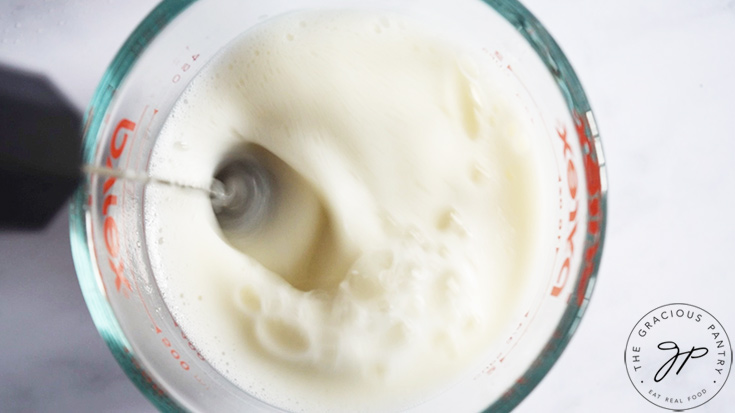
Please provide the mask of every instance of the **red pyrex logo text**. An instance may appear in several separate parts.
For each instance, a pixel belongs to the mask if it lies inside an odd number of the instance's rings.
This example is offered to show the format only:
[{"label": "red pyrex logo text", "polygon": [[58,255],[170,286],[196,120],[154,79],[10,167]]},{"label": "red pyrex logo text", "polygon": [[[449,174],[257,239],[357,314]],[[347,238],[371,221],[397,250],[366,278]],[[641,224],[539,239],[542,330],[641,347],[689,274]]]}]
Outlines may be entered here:
[{"label": "red pyrex logo text", "polygon": [[[594,270],[595,264],[595,258],[599,250],[601,239],[601,224],[602,219],[601,202],[602,192],[599,163],[594,152],[593,142],[587,133],[583,119],[579,113],[575,112],[573,116],[576,130],[582,148],[588,200],[587,202],[588,222],[586,237],[591,238],[592,242],[588,243],[583,254],[583,266],[576,298],[577,305],[581,305],[584,299],[586,285]],[[556,297],[560,295],[567,283],[575,250],[575,246],[573,238],[576,233],[579,222],[579,204],[578,193],[579,178],[573,158],[572,148],[567,139],[567,130],[563,126],[557,129],[557,133],[562,142],[564,158],[566,162],[567,184],[567,189],[574,205],[567,218],[571,228],[565,242],[565,258],[552,288],[551,295]]]},{"label": "red pyrex logo text", "polygon": [[[103,202],[102,213],[104,218],[103,229],[105,245],[109,265],[115,275],[115,285],[118,292],[122,292],[127,298],[128,292],[132,290],[131,284],[124,274],[124,267],[120,252],[120,232],[116,220],[110,213],[113,209],[118,207],[118,197],[114,195],[112,190],[118,179],[114,177],[108,177],[103,184]],[[110,150],[105,162],[106,168],[113,168],[113,160],[118,161],[122,154],[128,141],[128,135],[135,130],[136,124],[128,119],[124,119],[119,122],[114,131],[111,139]]]}]

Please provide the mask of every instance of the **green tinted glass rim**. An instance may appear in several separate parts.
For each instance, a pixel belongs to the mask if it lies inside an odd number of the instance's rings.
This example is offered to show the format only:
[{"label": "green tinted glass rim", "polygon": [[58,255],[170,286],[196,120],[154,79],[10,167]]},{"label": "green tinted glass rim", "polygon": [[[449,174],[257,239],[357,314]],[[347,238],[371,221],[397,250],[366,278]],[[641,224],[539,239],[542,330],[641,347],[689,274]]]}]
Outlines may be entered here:
[{"label": "green tinted glass rim", "polygon": [[[599,162],[599,178],[602,184],[600,195],[600,230],[597,250],[592,259],[594,266],[591,275],[576,285],[571,296],[583,296],[580,306],[571,299],[550,340],[546,344],[543,351],[534,361],[531,366],[500,399],[487,408],[483,412],[508,412],[516,407],[540,382],[560,356],[577,328],[589,302],[598,273],[604,241],[607,210],[607,177],[601,143],[587,121],[592,115],[588,100],[574,71],[560,48],[539,21],[523,6],[515,0],[481,0],[499,13],[529,42],[556,81],[571,113],[583,114],[585,134],[594,138],[593,155]],[[154,389],[141,373],[140,367],[134,363],[129,352],[130,346],[104,294],[98,287],[97,272],[93,267],[87,235],[85,214],[88,196],[86,183],[78,189],[72,198],[70,214],[70,233],[72,254],[82,292],[96,327],[125,373],[136,386],[161,412],[186,411],[182,406]],[[83,158],[85,162],[93,162],[100,128],[107,110],[118,88],[135,62],[160,31],[179,14],[197,0],[164,0],[149,14],[124,43],[102,78],[85,115],[84,122]],[[587,236],[583,250],[587,250],[591,241]]]}]

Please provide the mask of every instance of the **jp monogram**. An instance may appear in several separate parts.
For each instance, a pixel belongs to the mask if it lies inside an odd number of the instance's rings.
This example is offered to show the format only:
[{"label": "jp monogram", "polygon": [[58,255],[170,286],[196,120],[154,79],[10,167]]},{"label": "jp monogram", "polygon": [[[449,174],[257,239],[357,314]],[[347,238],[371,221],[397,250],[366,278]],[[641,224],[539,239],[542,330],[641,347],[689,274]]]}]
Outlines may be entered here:
[{"label": "jp monogram", "polygon": [[712,399],[721,389],[727,380],[733,360],[731,344],[723,327],[713,316],[701,308],[687,304],[670,304],[655,309],[647,314],[635,325],[627,341],[624,358],[629,378],[636,389],[646,400],[662,408],[673,410],[684,410],[698,407]]}]

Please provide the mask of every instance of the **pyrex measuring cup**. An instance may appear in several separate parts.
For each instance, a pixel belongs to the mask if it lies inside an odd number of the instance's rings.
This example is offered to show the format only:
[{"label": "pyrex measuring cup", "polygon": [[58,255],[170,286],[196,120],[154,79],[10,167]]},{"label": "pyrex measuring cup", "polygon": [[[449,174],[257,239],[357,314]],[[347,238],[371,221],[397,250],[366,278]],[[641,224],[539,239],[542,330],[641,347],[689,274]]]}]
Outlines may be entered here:
[{"label": "pyrex measuring cup", "polygon": [[[589,300],[601,254],[604,231],[607,187],[602,153],[594,118],[572,68],[548,33],[529,12],[514,0],[475,0],[415,2],[408,0],[291,0],[266,2],[234,0],[164,1],[148,16],[125,43],[105,75],[86,114],[84,137],[84,161],[88,164],[145,173],[159,131],[178,96],[215,53],[243,31],[271,17],[294,10],[329,8],[373,8],[402,11],[430,21],[457,25],[476,35],[488,55],[525,91],[526,109],[555,159],[554,172],[547,178],[554,181],[557,229],[549,262],[534,281],[531,298],[517,314],[501,345],[462,382],[409,411],[509,411],[536,386],[556,360],[574,332]],[[82,290],[99,332],[130,379],[162,411],[278,411],[230,382],[209,364],[168,311],[155,281],[149,261],[143,210],[146,186],[116,178],[91,175],[73,199],[71,215],[72,250]]]}]

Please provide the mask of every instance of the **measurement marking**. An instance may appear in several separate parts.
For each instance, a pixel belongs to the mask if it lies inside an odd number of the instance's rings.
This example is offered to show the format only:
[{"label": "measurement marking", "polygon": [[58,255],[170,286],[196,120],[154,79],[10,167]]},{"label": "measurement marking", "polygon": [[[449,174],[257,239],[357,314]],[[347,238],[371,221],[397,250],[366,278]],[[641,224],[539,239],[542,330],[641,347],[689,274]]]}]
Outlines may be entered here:
[{"label": "measurement marking", "polygon": [[[144,117],[149,107],[149,105],[146,105],[139,119],[137,124],[140,125],[141,125]],[[133,142],[137,136],[138,131],[137,129],[134,133],[133,138]]]},{"label": "measurement marking", "polygon": [[[140,292],[139,288],[136,282],[136,288],[138,291],[139,297],[144,308],[155,329],[156,334],[160,334],[162,331],[160,327],[156,324],[155,320],[150,311]],[[149,135],[150,125],[152,124],[153,120],[159,111],[154,108],[153,110],[153,114],[148,122],[145,129],[144,137],[145,141],[149,139]],[[136,171],[139,171],[140,156],[136,156]],[[145,225],[143,225],[142,232],[142,241],[146,241]],[[148,258],[146,252],[146,260],[148,263],[150,269],[150,261]],[[140,123],[142,125],[143,116],[141,116]],[[144,202],[144,196],[141,197],[141,202]],[[143,210],[145,206],[141,206],[141,213]],[[139,148],[138,155],[142,149],[142,145],[140,150]],[[140,190],[145,192],[145,187]],[[146,110],[149,108],[146,106]]]},{"label": "measurement marking", "polygon": [[153,114],[150,119],[146,127],[146,135],[145,133],[146,139],[148,139],[150,138],[150,129],[153,122],[159,111],[158,109],[154,109]]},{"label": "measurement marking", "polygon": [[[142,144],[136,148],[137,153],[134,155],[135,160],[135,164],[134,166],[136,173],[141,169],[139,169],[140,163],[140,153],[142,150]],[[147,141],[149,138],[149,133],[150,125],[153,119],[156,115],[158,111],[157,109],[154,109],[154,113],[146,126],[144,130],[143,139]],[[142,115],[138,124],[142,126],[143,117]],[[148,109],[147,105],[144,113]]]},{"label": "measurement marking", "polygon": [[135,282],[136,288],[136,290],[138,294],[142,304],[145,311],[152,323],[155,329],[156,333],[156,334],[160,334],[162,331],[158,326],[149,310],[149,309],[143,298],[141,293],[137,282]]},{"label": "measurement marking", "polygon": [[[547,123],[541,112],[537,103],[527,86],[520,78],[516,72],[512,69],[509,63],[507,67],[510,73],[522,87],[525,92],[525,95],[539,115],[544,133],[551,147],[554,160],[554,165],[557,169],[559,177],[560,192],[563,186],[563,182],[561,179],[561,172],[559,160],[555,147],[555,141],[549,133],[549,128]],[[558,253],[560,249],[558,248],[554,257],[552,269],[554,271],[558,258]],[[548,291],[550,286],[552,285],[552,279],[550,278],[544,291]],[[567,129],[563,121],[558,122],[566,131]],[[560,194],[560,200],[563,204],[564,199],[563,195]],[[530,113],[530,112],[524,103],[525,110]],[[561,212],[560,211],[558,217],[562,217]],[[555,132],[558,131],[558,125],[555,129]]]},{"label": "measurement marking", "polygon": [[[540,113],[538,105],[525,84],[511,68],[509,64],[508,66],[509,72],[523,88],[526,93],[526,95],[532,104],[536,109],[538,113]],[[555,141],[548,133],[548,126],[543,116],[540,116],[543,127],[547,137],[549,139],[552,146],[552,152],[559,175],[561,178],[561,172],[559,169],[559,159],[555,150],[553,150]],[[558,134],[561,127],[565,131],[569,130],[563,121],[557,120],[557,125],[555,128]],[[556,265],[558,256],[558,249],[557,252],[557,256],[554,257],[554,266]],[[559,198],[563,206],[564,197],[562,196]],[[550,278],[547,287],[552,284],[552,280]],[[576,124],[574,118],[572,118],[572,124]],[[559,183],[563,188],[563,182],[561,181]],[[552,267],[552,271],[556,268]],[[527,106],[525,110],[528,110]]]},{"label": "measurement marking", "polygon": [[[529,325],[533,323],[537,315],[546,293],[554,281],[550,278],[547,282],[546,288],[540,289],[537,295],[538,299],[534,300],[535,303],[531,309],[525,313],[524,318],[513,331],[506,342],[511,345],[501,350],[496,359],[501,364],[505,359],[518,344],[522,338],[527,333]],[[555,149],[554,141],[549,133],[549,129],[545,119],[541,114],[537,103],[530,93],[526,85],[512,68],[509,63],[505,67],[511,75],[522,87],[526,96],[539,115],[544,133],[551,146],[554,159],[554,165],[559,173],[559,161]],[[482,373],[489,375],[497,370],[496,363],[495,360],[482,370],[475,379],[480,377]],[[558,246],[552,262],[552,270],[555,268],[558,261],[559,251]],[[503,59],[502,55],[498,56],[500,52],[496,51],[494,56],[500,64]],[[519,385],[525,383],[524,375],[516,381]],[[524,108],[530,114],[529,107],[524,103]],[[517,332],[521,333],[516,338],[512,335]],[[515,95],[522,99],[519,93]],[[521,330],[524,325],[527,328]],[[558,185],[562,185],[561,181]],[[533,115],[531,117],[533,122]]]},{"label": "measurement marking", "polygon": [[[138,134],[139,126],[149,106],[146,105],[133,132],[128,148],[134,148],[136,139]],[[128,196],[124,196],[126,192],[127,188],[128,180],[122,179],[122,192],[123,194],[120,207],[124,214],[125,208],[125,200]],[[128,170],[129,165],[131,157],[129,152],[133,149],[128,149],[129,156],[127,157],[125,166],[123,170]],[[124,248],[130,259],[130,262],[133,262],[130,252],[127,247],[123,244]],[[134,276],[130,278],[132,278],[137,290],[137,282]],[[111,145],[113,145],[116,138],[114,135],[112,138]],[[120,234],[124,231],[120,230]]]},{"label": "measurement marking", "polygon": [[[524,314],[523,318],[528,320],[521,321],[508,339],[512,345],[500,351],[496,359],[499,363],[503,363],[505,359],[518,344],[528,330],[528,326],[533,322],[538,314],[538,310],[540,307],[542,300],[535,300],[536,303],[535,308],[529,310]],[[475,380],[483,375],[490,375],[497,369],[495,361],[493,361],[478,374],[475,378]],[[539,296],[544,298],[546,289],[540,291]],[[512,334],[520,331],[520,335],[514,338]],[[521,331],[522,326],[526,326],[527,327]]]},{"label": "measurement marking", "polygon": [[[159,111],[159,110],[154,108],[154,112],[147,126],[147,132],[149,132],[155,118],[158,115]],[[150,137],[150,135],[151,134],[147,133],[147,136]]]},{"label": "measurement marking", "polygon": [[[146,313],[153,325],[157,334],[161,333],[162,331],[155,321],[144,299],[143,298],[137,278],[133,275],[131,278],[135,286],[135,289]],[[137,123],[138,126],[133,133],[130,144],[130,152],[136,148],[135,144],[142,122],[149,107],[150,106],[146,105]],[[133,158],[131,153],[127,158],[124,170],[128,170],[131,158]],[[128,180],[123,180],[123,192],[128,193]],[[125,211],[125,200],[126,196],[123,196],[121,202],[121,210]],[[131,262],[133,262],[131,251],[127,248],[125,248]],[[133,194],[135,188],[131,188]],[[136,168],[138,162],[136,160]]]},{"label": "measurement marking", "polygon": [[[136,127],[131,138],[130,146],[131,148],[135,147],[135,139],[137,138],[141,123],[144,116],[148,108],[148,105],[146,105],[139,119]],[[132,156],[127,156],[126,162],[124,170],[128,170],[129,164]],[[125,188],[127,184],[127,180],[123,180],[123,188]],[[124,211],[124,197],[122,203],[122,208]]]},{"label": "measurement marking", "polygon": [[198,382],[208,390],[209,390],[209,386],[197,375],[195,373],[194,377]]}]

